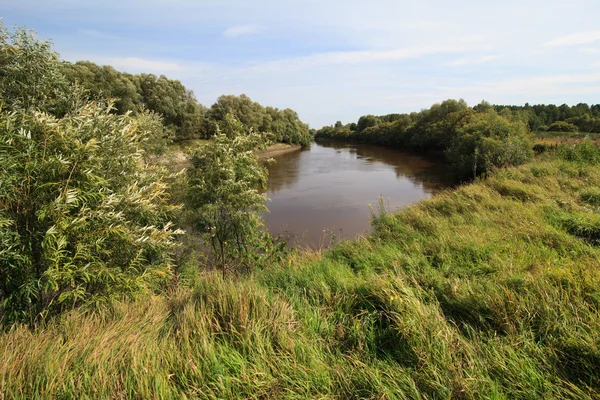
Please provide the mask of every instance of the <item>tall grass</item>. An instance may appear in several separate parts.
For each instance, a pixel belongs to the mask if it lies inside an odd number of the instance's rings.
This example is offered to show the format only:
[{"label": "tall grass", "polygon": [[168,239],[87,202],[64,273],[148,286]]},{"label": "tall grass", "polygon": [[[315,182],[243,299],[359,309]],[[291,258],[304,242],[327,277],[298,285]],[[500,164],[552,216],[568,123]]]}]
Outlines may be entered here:
[{"label": "tall grass", "polygon": [[120,304],[111,315],[88,315],[76,311],[35,331],[17,325],[0,337],[0,398],[209,398],[320,398],[412,399],[417,398],[495,399],[600,398],[600,274],[599,217],[600,169],[592,161],[592,148],[575,149],[540,156],[532,163],[495,172],[491,177],[441,194],[395,214],[383,211],[373,217],[374,234],[339,244],[321,253],[301,253],[248,277],[225,281],[215,274],[182,268],[182,284],[169,295]]}]

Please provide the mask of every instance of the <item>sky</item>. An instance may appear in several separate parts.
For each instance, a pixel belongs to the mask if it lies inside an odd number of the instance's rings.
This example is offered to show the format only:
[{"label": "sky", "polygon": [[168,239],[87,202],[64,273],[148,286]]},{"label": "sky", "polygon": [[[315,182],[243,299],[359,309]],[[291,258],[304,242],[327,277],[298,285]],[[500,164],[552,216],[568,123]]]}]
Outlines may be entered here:
[{"label": "sky", "polygon": [[472,0],[344,0],[253,0],[102,0],[0,0],[0,16],[6,27],[25,26],[36,31],[40,39],[50,39],[63,59],[70,61],[87,60],[132,73],[146,72],[181,80],[186,87],[193,90],[199,102],[209,107],[222,94],[245,94],[264,105],[295,109],[302,120],[315,129],[341,121],[345,123],[356,121],[361,115],[399,113],[418,111],[449,98],[463,98],[472,106],[484,99],[494,104],[552,103],[557,104],[600,103],[600,0],[506,0],[500,1]]}]

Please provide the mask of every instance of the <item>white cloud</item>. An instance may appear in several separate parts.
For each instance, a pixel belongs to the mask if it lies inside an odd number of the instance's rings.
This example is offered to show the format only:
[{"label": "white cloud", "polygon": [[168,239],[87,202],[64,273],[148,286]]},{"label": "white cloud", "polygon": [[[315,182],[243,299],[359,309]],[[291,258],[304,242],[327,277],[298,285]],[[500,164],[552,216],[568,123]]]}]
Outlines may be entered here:
[{"label": "white cloud", "polygon": [[588,47],[584,48],[580,48],[579,51],[584,54],[593,55],[600,54],[600,48],[597,48]]},{"label": "white cloud", "polygon": [[569,74],[545,76],[537,76],[513,79],[491,82],[482,82],[471,86],[455,87],[442,87],[441,89],[455,96],[466,94],[485,94],[486,96],[503,95],[525,95],[536,97],[560,94],[582,94],[598,93],[600,82],[600,73],[593,74]]},{"label": "white cloud", "polygon": [[484,45],[477,43],[465,43],[463,44],[439,45],[418,47],[414,48],[404,48],[384,50],[344,51],[319,53],[308,56],[303,56],[256,64],[251,67],[252,70],[256,70],[264,72],[292,69],[301,69],[320,66],[342,64],[347,65],[371,63],[399,61],[418,58],[438,54],[447,54],[466,53],[474,51],[489,50],[489,46]]},{"label": "white cloud", "polygon": [[159,72],[174,71],[180,71],[186,69],[185,66],[172,62],[157,60],[144,59],[135,57],[119,57],[117,58],[110,58],[102,59],[102,63],[108,64],[118,69],[140,71],[155,71]]},{"label": "white cloud", "polygon": [[[150,72],[178,79],[195,92],[202,103],[209,105],[222,93],[245,93],[263,104],[296,109],[314,127],[338,120],[355,120],[362,114],[416,111],[442,99],[463,97],[472,105],[483,99],[502,104],[531,102],[598,102],[600,82],[594,72],[600,72],[600,28],[596,20],[600,12],[600,0],[506,0],[502,2],[450,2],[437,0],[407,3],[396,0],[377,0],[377,7],[363,0],[304,0],[295,2],[268,0],[245,2],[237,0],[110,0],[100,3],[71,0],[29,0],[25,2],[7,2],[3,15],[8,26],[38,23],[35,27],[44,38],[52,38],[57,51],[72,61],[86,59],[132,72]],[[108,40],[111,35],[119,36],[119,40]],[[503,56],[495,61],[490,58],[497,54]],[[556,58],[557,48],[564,55]]]},{"label": "white cloud", "polygon": [[86,29],[79,29],[78,32],[84,35],[97,38],[104,39],[120,39],[116,36],[112,35],[102,32],[96,30]]},{"label": "white cloud", "polygon": [[230,27],[224,31],[223,35],[228,38],[235,38],[241,36],[247,35],[251,35],[257,33],[261,31],[261,28],[255,25],[240,25],[238,26]]},{"label": "white cloud", "polygon": [[485,56],[478,56],[461,58],[450,62],[445,65],[451,66],[464,66],[478,64],[486,63],[500,58],[500,55],[487,55]]},{"label": "white cloud", "polygon": [[569,46],[573,46],[591,43],[600,40],[600,30],[594,30],[596,31],[591,31],[575,33],[560,37],[554,39],[545,43],[544,46],[554,47]]}]

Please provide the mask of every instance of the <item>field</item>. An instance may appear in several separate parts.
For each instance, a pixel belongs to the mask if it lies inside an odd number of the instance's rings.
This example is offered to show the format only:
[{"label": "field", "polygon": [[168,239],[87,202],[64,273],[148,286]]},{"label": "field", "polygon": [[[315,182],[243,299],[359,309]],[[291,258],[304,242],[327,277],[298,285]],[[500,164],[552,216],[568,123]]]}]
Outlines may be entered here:
[{"label": "field", "polygon": [[548,146],[557,146],[563,144],[571,144],[579,143],[584,140],[590,140],[600,145],[600,134],[596,133],[574,132],[575,133],[555,132],[536,132],[535,135],[535,144],[542,144]]}]

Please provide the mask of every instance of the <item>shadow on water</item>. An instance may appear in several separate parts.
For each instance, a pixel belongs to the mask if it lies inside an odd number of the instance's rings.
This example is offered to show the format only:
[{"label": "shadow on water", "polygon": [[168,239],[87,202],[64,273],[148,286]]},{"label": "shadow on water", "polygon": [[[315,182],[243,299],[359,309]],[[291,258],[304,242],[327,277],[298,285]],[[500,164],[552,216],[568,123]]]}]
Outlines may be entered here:
[{"label": "shadow on water", "polygon": [[376,205],[380,195],[391,210],[396,210],[428,197],[438,191],[450,186],[445,164],[438,160],[393,149],[372,145],[329,142],[312,143],[310,150],[293,152],[275,157],[276,162],[269,165],[269,178],[267,191],[270,213],[264,214],[270,233],[295,237],[294,243],[301,246],[320,247],[328,244],[331,239],[349,238],[370,230],[370,204]]}]

